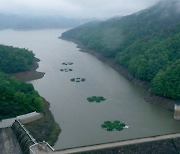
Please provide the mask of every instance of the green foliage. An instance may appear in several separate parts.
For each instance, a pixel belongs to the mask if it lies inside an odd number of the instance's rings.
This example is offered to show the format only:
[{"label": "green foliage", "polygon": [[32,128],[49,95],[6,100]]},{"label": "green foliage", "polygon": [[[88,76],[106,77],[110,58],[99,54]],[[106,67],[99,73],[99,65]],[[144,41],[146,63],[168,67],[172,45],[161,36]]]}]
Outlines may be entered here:
[{"label": "green foliage", "polygon": [[0,45],[0,71],[2,71],[6,73],[13,73],[17,72],[24,71],[28,70],[33,61],[34,57],[34,54],[30,51],[26,50],[28,49],[23,49],[17,48],[10,46]]},{"label": "green foliage", "polygon": [[115,121],[113,122],[109,121],[105,121],[101,126],[102,128],[108,130],[106,131],[111,131],[115,130],[120,131],[124,129],[126,125],[123,123],[119,121]]},{"label": "green foliage", "polygon": [[179,99],[180,97],[180,65],[180,59],[176,61],[169,66],[167,68],[165,71],[159,71],[159,72],[155,77],[152,82],[152,91],[153,93],[167,97],[170,97],[174,99]]},{"label": "green foliage", "polygon": [[76,40],[84,44],[87,48],[95,50],[102,53],[105,56],[114,57],[117,63],[122,65],[126,67],[131,73],[135,77],[142,80],[148,81],[152,83],[152,90],[154,94],[163,96],[175,99],[180,99],[178,88],[180,83],[174,80],[179,78],[177,71],[179,70],[179,65],[173,65],[177,64],[180,58],[180,13],[177,9],[176,1],[170,2],[172,1],[162,1],[158,4],[150,8],[128,16],[121,18],[116,18],[109,20],[101,22],[97,22],[86,24],[76,28],[63,33],[62,37],[70,39]]},{"label": "green foliage", "polygon": [[90,102],[94,102],[99,103],[106,100],[107,99],[101,96],[91,96],[93,97],[89,97],[86,99]]},{"label": "green foliage", "polygon": [[32,85],[33,84],[28,84],[20,81],[16,79],[13,77],[9,77],[6,75],[2,73],[0,73],[0,117],[3,118],[9,118],[24,114],[29,113],[35,111],[39,112],[42,111],[43,105],[43,101],[37,92],[38,91],[35,91]]}]

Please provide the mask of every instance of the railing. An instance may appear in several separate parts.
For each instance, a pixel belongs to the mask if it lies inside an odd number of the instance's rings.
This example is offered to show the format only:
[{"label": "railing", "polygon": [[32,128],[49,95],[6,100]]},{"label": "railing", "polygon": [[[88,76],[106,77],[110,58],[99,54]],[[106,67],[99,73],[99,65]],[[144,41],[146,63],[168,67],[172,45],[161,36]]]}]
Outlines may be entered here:
[{"label": "railing", "polygon": [[37,143],[36,141],[25,127],[21,123],[19,120],[15,120],[15,121],[12,126],[13,127],[11,127],[15,134],[17,139],[24,154],[29,154],[29,148],[32,144],[33,145]]}]

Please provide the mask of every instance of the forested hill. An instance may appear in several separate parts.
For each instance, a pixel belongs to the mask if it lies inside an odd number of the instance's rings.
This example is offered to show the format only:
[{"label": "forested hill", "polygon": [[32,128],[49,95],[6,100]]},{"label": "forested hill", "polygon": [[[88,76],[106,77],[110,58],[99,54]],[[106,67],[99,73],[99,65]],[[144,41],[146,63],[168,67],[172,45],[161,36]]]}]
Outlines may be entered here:
[{"label": "forested hill", "polygon": [[27,71],[34,61],[34,56],[33,52],[29,51],[26,49],[17,48],[10,46],[0,45],[0,121],[3,119],[7,118],[11,118],[20,115],[32,112],[34,111],[41,112],[43,109],[44,102],[38,93],[31,84],[25,83],[15,78],[5,74],[6,73],[12,73],[24,71]]},{"label": "forested hill", "polygon": [[17,48],[10,46],[0,45],[0,72],[10,73],[14,73],[24,71],[28,71],[30,67],[34,61],[34,55],[32,51],[28,51],[27,49],[21,48]]},{"label": "forested hill", "polygon": [[149,8],[125,17],[118,19],[117,18],[102,22],[98,22],[87,24],[81,26],[63,33],[62,37],[69,39],[73,39],[78,41],[84,44],[87,48],[95,50],[102,53],[104,56],[113,57],[116,61],[118,63],[128,68],[129,71],[137,78],[148,81],[152,83],[152,87],[151,88],[153,93],[159,95],[175,99],[180,99],[180,84],[179,80],[180,76],[180,11],[180,0],[164,0],[153,6]]},{"label": "forested hill", "polygon": [[57,139],[58,135],[59,135],[60,129],[59,125],[55,122],[53,117],[49,110],[49,105],[45,101],[38,93],[34,88],[32,84],[21,81],[15,78],[10,76],[9,73],[13,73],[17,72],[28,71],[34,62],[36,62],[33,52],[23,48],[18,48],[10,46],[0,45],[0,121],[4,119],[11,118],[21,115],[33,112],[35,111],[43,113],[44,117],[39,120],[28,124],[28,128],[31,132],[36,137],[38,141],[47,140],[52,146]]}]

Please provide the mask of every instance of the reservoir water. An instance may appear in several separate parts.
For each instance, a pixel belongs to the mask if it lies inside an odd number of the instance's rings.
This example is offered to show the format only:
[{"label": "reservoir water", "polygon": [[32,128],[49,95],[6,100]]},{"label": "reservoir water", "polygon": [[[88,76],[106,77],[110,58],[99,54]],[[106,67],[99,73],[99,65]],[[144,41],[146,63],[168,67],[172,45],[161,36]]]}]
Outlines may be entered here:
[{"label": "reservoir water", "polygon": [[[40,95],[50,102],[50,109],[56,121],[62,129],[62,131],[54,147],[56,149],[62,149],[88,145],[104,143],[130,139],[170,133],[175,133],[180,131],[180,122],[173,120],[173,112],[147,102],[143,99],[146,93],[143,89],[134,85],[127,80],[120,74],[107,65],[100,61],[95,57],[87,53],[79,51],[76,44],[71,42],[65,41],[57,38],[66,30],[57,29],[52,30],[33,30],[27,31],[5,30],[0,31],[0,43],[13,46],[27,48],[35,53],[36,57],[40,59],[38,71],[45,72],[45,76],[41,79],[37,80],[31,82]],[[112,121],[119,120],[126,123],[130,128],[119,132],[107,132],[101,128],[101,124],[108,120]],[[93,103],[88,103],[86,99],[90,96],[103,96],[107,98],[107,100],[99,104]],[[74,83],[69,80],[74,77],[81,77],[86,78],[86,81],[81,83]],[[64,68],[70,68],[74,70],[71,72],[60,72]],[[64,62],[73,62],[74,64],[70,66],[65,66],[61,64]]]}]

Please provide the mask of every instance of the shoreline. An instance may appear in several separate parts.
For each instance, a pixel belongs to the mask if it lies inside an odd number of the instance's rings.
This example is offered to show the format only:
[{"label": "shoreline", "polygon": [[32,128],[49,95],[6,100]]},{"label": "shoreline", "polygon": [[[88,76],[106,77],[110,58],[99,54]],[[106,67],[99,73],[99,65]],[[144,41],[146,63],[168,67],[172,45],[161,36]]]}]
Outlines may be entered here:
[{"label": "shoreline", "polygon": [[152,104],[158,105],[171,111],[174,111],[174,100],[159,96],[153,95],[150,91],[150,84],[149,82],[140,80],[132,76],[128,70],[128,69],[116,63],[115,59],[103,56],[102,53],[99,52],[95,50],[87,49],[85,45],[84,45],[80,42],[76,40],[65,38],[61,36],[61,37],[58,38],[64,40],[71,42],[74,42],[80,50],[79,51],[88,53],[94,56],[99,60],[105,63],[122,75],[128,80],[135,85],[141,87],[147,91],[147,95],[144,98],[144,100]]},{"label": "shoreline", "polygon": [[[51,111],[50,110],[50,103],[47,101],[41,95],[41,99],[42,97],[44,103],[43,112],[43,117],[35,121],[25,124],[31,134],[35,137],[37,141],[47,141],[49,144],[54,145],[58,139],[58,137],[61,131],[59,124],[57,124]],[[44,72],[38,72],[36,71],[39,66],[38,62],[41,60],[35,57],[34,60],[33,64],[30,67],[28,71],[21,72],[9,74],[12,76],[21,80],[25,82],[31,81],[43,78],[45,74]],[[50,125],[49,126],[49,127],[46,126]]]},{"label": "shoreline", "polygon": [[34,61],[30,67],[28,71],[21,72],[15,73],[10,74],[10,75],[19,79],[25,82],[26,82],[39,79],[43,78],[45,74],[44,72],[40,72],[36,71],[39,66],[38,62],[40,62],[40,59],[39,59],[35,57]]},{"label": "shoreline", "polygon": [[26,127],[32,135],[38,142],[42,142],[45,141],[49,143],[52,147],[55,144],[58,139],[58,137],[61,131],[61,129],[59,125],[54,119],[54,117],[51,111],[50,110],[50,103],[43,98],[42,98],[44,102],[43,114],[44,116],[40,119],[24,125],[26,126]]}]

